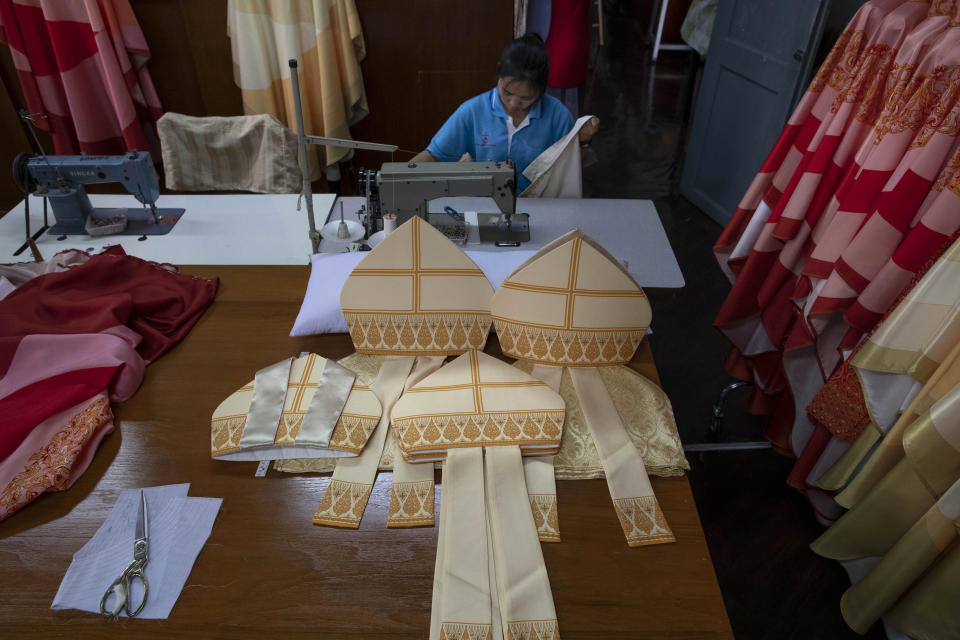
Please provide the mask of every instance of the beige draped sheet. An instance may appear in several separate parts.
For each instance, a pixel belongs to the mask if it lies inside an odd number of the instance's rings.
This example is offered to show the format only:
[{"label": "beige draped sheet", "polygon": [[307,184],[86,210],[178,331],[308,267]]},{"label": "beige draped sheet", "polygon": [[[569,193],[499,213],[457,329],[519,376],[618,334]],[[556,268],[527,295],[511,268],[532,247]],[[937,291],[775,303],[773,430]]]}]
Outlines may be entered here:
[{"label": "beige draped sheet", "polygon": [[914,638],[960,638],[960,609],[955,605],[960,597],[960,547],[957,530],[960,523],[960,342],[926,384],[885,439],[884,473],[871,472],[862,479],[861,496],[850,510],[811,546],[818,554],[843,562],[854,583],[840,601],[843,615],[852,628],[862,634],[881,617],[902,632]]},{"label": "beige draped sheet", "polygon": [[[245,114],[270,114],[292,129],[296,129],[295,111],[288,59],[298,59],[304,125],[306,133],[318,136],[351,139],[349,127],[368,114],[368,106],[359,62],[365,57],[365,45],[355,0],[290,0],[282,3],[269,0],[228,0],[227,33],[231,41],[235,81],[240,89]],[[352,149],[325,146],[322,164],[333,165],[350,157]],[[316,168],[317,157],[311,153],[309,160],[312,169]]]}]

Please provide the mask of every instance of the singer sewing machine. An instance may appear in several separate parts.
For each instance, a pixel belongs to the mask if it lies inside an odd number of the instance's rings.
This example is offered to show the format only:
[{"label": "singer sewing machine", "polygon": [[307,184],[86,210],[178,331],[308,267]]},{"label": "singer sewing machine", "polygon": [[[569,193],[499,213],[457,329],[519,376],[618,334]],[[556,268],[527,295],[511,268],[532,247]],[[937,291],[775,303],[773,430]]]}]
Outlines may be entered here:
[{"label": "singer sewing machine", "polygon": [[367,200],[360,214],[368,237],[382,228],[383,214],[395,214],[398,226],[415,215],[425,219],[455,241],[465,239],[465,222],[462,212],[430,213],[428,209],[431,199],[448,196],[486,196],[492,198],[499,208],[499,212],[478,212],[477,218],[480,240],[515,246],[530,239],[528,214],[516,212],[516,169],[510,160],[503,162],[460,162],[384,163],[379,171],[359,169],[359,191]]},{"label": "singer sewing machine", "polygon": [[[184,209],[159,209],[155,204],[159,196],[159,181],[148,152],[132,151],[123,156],[54,156],[19,154],[14,162],[14,177],[24,193],[38,195],[49,201],[56,221],[50,230],[53,235],[160,235],[168,233],[184,213]],[[93,208],[82,185],[118,182],[141,203],[143,207],[125,208]]]}]

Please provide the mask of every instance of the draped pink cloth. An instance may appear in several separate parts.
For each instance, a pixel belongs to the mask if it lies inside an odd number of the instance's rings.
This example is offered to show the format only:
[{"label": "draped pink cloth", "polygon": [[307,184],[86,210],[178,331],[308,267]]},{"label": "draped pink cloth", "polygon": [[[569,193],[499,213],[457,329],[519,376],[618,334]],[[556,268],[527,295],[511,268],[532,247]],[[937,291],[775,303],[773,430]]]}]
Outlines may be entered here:
[{"label": "draped pink cloth", "polygon": [[163,111],[146,66],[151,54],[128,0],[0,0],[0,40],[9,46],[29,111],[47,117],[34,119],[36,126],[52,133],[56,154],[121,154],[129,150],[150,150],[147,131],[154,128]]}]

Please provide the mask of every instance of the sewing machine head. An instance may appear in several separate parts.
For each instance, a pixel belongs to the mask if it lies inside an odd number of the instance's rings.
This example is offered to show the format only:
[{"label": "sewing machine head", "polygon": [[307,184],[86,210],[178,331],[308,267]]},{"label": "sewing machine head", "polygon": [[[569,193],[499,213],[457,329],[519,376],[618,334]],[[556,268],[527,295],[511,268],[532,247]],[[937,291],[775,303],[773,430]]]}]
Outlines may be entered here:
[{"label": "sewing machine head", "polygon": [[[156,204],[159,194],[159,180],[148,152],[131,151],[125,155],[113,156],[52,156],[21,154],[14,162],[14,174],[23,191],[44,197],[50,202],[56,221],[50,233],[68,235],[103,235],[103,230],[130,235],[167,233],[183,213],[183,209],[157,209]],[[142,204],[142,208],[94,209],[82,185],[118,182]]]},{"label": "sewing machine head", "polygon": [[448,229],[463,228],[464,221],[446,214],[428,213],[429,201],[440,197],[483,196],[492,198],[500,210],[498,214],[488,213],[484,215],[501,220],[508,228],[516,211],[516,168],[510,160],[503,162],[436,162],[414,163],[384,163],[379,172],[360,170],[360,191],[367,199],[365,207],[365,225],[369,236],[381,228],[383,213],[396,214],[398,226],[414,216],[418,216],[439,227],[449,236]]}]

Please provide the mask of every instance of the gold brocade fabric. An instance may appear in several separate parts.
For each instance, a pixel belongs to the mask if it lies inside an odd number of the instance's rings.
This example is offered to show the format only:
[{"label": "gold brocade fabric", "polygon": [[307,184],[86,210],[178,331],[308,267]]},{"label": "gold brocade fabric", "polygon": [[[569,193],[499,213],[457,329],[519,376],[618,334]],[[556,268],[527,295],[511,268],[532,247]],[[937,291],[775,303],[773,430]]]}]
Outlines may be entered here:
[{"label": "gold brocade fabric", "polygon": [[[681,476],[690,467],[684,456],[671,405],[665,393],[655,384],[639,374],[623,366],[599,367],[600,375],[631,438],[641,455],[648,473],[659,476]],[[565,370],[559,391],[568,409],[560,449],[555,461],[556,479],[572,480],[605,477],[600,459],[583,417],[569,374]],[[275,469],[290,473],[331,472],[336,464],[333,458],[279,460],[274,463]],[[338,362],[357,373],[359,380],[371,381],[375,376],[383,357],[354,353]],[[393,430],[388,435],[379,469],[389,471],[393,466]],[[513,365],[528,373],[532,371],[533,363],[518,361]]]}]

